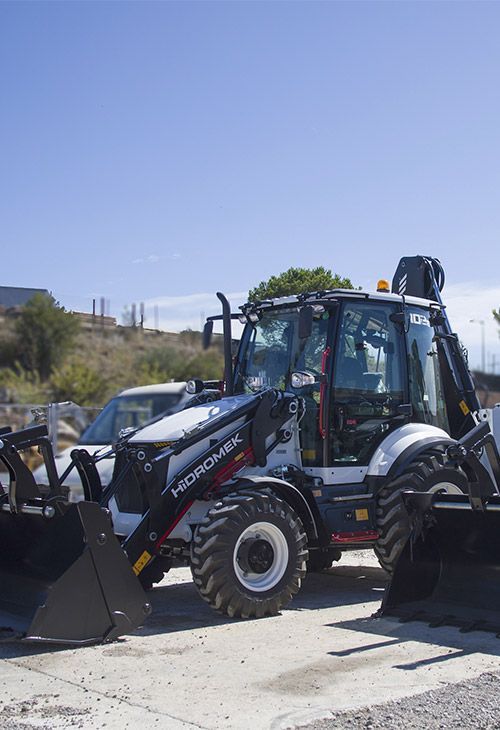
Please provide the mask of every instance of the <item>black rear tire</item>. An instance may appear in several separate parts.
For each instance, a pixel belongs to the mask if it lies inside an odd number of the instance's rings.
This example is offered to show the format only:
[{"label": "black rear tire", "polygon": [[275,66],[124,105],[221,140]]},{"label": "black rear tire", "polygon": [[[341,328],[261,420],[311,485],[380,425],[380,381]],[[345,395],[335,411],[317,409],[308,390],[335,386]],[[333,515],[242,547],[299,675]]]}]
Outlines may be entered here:
[{"label": "black rear tire", "polygon": [[218,611],[231,617],[254,618],[276,615],[296,594],[306,573],[307,539],[301,520],[292,508],[283,500],[268,492],[245,490],[225,497],[209,511],[197,528],[191,547],[191,569],[194,582],[202,598]]},{"label": "black rear tire", "polygon": [[376,525],[380,536],[375,546],[374,550],[381,565],[387,572],[392,573],[396,562],[408,538],[410,531],[408,516],[401,497],[401,491],[409,489],[420,492],[437,491],[461,493],[467,493],[467,478],[463,470],[448,459],[445,452],[434,450],[420,455],[415,461],[410,463],[403,473],[385,486],[378,492],[376,503]]},{"label": "black rear tire", "polygon": [[333,563],[340,560],[342,553],[339,549],[328,548],[324,550],[318,549],[313,551],[309,550],[309,557],[307,563],[307,572],[320,572],[329,569]]}]

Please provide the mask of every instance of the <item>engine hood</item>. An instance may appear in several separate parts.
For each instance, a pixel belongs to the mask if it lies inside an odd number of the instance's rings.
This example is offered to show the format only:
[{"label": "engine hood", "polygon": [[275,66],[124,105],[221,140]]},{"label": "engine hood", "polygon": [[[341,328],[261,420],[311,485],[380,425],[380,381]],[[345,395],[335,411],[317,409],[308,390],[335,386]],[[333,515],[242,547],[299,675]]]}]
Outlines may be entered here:
[{"label": "engine hood", "polygon": [[256,397],[252,394],[227,397],[217,401],[192,407],[163,418],[156,422],[142,428],[129,439],[129,444],[168,442],[172,442],[180,440],[198,427],[202,427],[206,423],[222,416],[248,403]]}]

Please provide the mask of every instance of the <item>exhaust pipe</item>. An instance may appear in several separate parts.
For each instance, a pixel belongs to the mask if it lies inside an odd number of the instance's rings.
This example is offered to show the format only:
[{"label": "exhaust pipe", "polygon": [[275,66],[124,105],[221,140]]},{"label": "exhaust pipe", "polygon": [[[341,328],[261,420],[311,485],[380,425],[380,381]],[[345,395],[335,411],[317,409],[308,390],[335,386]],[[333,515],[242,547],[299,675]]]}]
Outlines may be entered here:
[{"label": "exhaust pipe", "polygon": [[234,394],[234,381],[233,376],[232,353],[231,317],[230,305],[225,295],[221,292],[217,292],[217,296],[222,303],[223,323],[224,353],[224,368],[225,390],[225,395],[230,396]]}]

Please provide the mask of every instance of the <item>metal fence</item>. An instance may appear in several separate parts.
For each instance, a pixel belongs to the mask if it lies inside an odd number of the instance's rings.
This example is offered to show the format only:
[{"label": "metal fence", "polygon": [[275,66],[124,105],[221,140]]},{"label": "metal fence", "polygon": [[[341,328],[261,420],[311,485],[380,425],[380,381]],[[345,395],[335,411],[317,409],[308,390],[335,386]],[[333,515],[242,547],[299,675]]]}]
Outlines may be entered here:
[{"label": "metal fence", "polygon": [[[93,407],[81,407],[71,402],[38,404],[20,404],[0,403],[0,428],[5,426],[15,431],[34,425],[44,424],[48,426],[49,436],[55,453],[56,453],[77,443],[81,434],[88,425],[95,419],[101,408]],[[25,455],[25,460],[32,466],[36,466],[41,460],[35,448]],[[5,470],[0,462],[0,472]]]}]

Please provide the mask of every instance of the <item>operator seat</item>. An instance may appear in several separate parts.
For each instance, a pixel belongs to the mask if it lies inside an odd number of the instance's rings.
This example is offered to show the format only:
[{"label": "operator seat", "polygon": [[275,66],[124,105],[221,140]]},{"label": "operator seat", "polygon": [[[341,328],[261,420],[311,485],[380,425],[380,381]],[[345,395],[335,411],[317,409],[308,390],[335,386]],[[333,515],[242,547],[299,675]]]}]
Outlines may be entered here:
[{"label": "operator seat", "polygon": [[336,387],[342,389],[351,389],[364,390],[366,386],[362,367],[356,358],[346,356],[340,361],[337,375],[335,379]]}]

